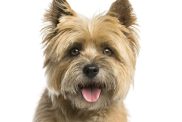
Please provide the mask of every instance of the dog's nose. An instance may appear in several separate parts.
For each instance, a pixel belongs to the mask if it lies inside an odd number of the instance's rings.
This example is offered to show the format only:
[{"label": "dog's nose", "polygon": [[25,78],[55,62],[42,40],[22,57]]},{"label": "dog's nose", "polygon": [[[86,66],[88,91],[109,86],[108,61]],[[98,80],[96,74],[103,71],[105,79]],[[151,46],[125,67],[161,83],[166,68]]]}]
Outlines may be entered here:
[{"label": "dog's nose", "polygon": [[97,65],[93,64],[88,64],[90,65],[86,65],[83,69],[84,74],[88,77],[90,78],[94,78],[98,73],[99,71],[99,67]]}]

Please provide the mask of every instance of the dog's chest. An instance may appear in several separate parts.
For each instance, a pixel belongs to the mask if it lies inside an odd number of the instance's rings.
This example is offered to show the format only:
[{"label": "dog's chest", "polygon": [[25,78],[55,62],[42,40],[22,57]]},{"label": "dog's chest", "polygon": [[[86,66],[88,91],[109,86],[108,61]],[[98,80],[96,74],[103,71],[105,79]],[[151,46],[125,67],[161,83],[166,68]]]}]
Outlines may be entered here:
[{"label": "dog's chest", "polygon": [[76,118],[72,118],[70,117],[66,119],[67,118],[64,119],[60,117],[58,118],[58,122],[108,122],[102,117],[98,116],[95,116],[91,117],[84,117]]}]

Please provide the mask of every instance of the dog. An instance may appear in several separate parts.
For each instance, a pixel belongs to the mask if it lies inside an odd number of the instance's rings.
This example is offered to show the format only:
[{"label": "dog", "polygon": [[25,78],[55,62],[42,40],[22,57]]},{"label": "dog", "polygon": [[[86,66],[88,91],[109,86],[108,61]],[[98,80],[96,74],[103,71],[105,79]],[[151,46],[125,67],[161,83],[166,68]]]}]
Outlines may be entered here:
[{"label": "dog", "polygon": [[49,9],[45,15],[46,25],[44,29],[44,37],[43,41],[45,60],[44,66],[46,70],[47,82],[47,86],[41,98],[37,108],[33,122],[127,122],[127,113],[123,101],[133,81],[137,55],[139,51],[139,45],[135,28],[136,22],[136,18],[131,5],[128,0],[117,0],[113,2],[108,12],[97,15],[90,20],[85,17],[79,15],[74,11],[66,0],[53,0]]}]

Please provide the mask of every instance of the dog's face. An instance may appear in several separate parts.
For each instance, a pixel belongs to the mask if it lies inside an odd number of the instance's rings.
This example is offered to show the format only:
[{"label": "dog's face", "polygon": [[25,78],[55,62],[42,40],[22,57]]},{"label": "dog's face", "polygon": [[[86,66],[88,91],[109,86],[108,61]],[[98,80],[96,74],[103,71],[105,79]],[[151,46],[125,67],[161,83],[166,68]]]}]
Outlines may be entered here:
[{"label": "dog's face", "polygon": [[[64,97],[64,99],[70,101],[72,106],[81,109],[94,110],[101,109],[113,103],[123,99],[127,92],[132,80],[134,72],[135,65],[135,61],[138,45],[131,26],[134,22],[133,14],[127,14],[127,18],[116,15],[118,10],[113,10],[113,7],[118,8],[115,6],[119,3],[114,3],[111,8],[107,15],[100,15],[95,17],[91,20],[78,16],[70,7],[66,1],[54,0],[52,6],[50,10],[46,16],[46,19],[52,23],[47,29],[48,30],[44,41],[45,45],[45,59],[46,57],[45,66],[47,71],[48,79],[48,88],[51,95],[60,95]],[[122,5],[129,5],[129,3],[127,2]],[[126,10],[130,13],[132,11]],[[125,20],[128,18],[128,21]]]}]

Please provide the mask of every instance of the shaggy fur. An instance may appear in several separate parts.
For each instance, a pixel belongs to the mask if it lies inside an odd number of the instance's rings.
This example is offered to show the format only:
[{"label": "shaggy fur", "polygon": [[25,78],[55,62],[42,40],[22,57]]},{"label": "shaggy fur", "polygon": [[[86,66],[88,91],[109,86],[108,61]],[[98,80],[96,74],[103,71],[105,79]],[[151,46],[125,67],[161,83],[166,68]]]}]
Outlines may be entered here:
[{"label": "shaggy fur", "polygon": [[[45,19],[48,25],[44,29],[45,36],[43,43],[45,47],[45,64],[47,79],[47,87],[40,101],[35,114],[34,122],[127,122],[127,113],[124,106],[123,101],[133,80],[134,70],[135,70],[136,56],[138,52],[138,43],[134,29],[135,22],[136,18],[132,12],[131,6],[127,0],[118,0],[114,2],[106,15],[99,15],[90,20],[87,19],[76,14],[65,0],[53,0],[52,4],[49,10],[45,15]],[[99,99],[95,102],[88,102],[83,97],[82,90],[86,87],[93,87],[102,90]],[[94,77],[90,78],[83,73],[85,65],[95,64],[99,69],[98,74]]]}]

